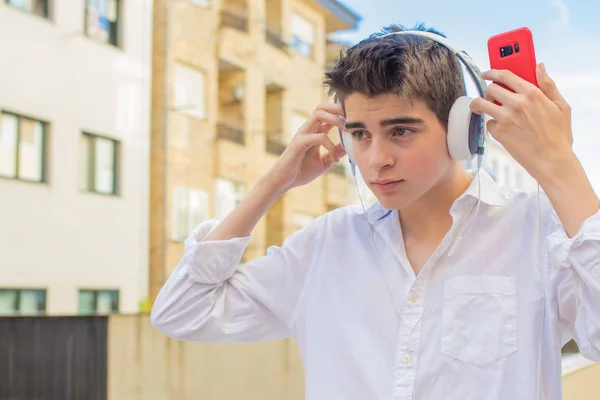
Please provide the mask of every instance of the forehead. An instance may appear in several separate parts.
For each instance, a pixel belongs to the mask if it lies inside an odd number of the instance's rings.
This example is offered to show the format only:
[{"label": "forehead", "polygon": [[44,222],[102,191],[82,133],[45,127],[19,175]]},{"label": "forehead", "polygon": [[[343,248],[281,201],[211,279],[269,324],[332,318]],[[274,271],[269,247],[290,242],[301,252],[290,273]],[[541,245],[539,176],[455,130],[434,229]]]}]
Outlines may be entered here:
[{"label": "forehead", "polygon": [[345,97],[344,104],[346,119],[350,121],[380,120],[407,116],[418,118],[425,120],[435,116],[422,101],[411,99],[394,94],[382,94],[375,96],[368,97],[358,93],[354,93]]}]

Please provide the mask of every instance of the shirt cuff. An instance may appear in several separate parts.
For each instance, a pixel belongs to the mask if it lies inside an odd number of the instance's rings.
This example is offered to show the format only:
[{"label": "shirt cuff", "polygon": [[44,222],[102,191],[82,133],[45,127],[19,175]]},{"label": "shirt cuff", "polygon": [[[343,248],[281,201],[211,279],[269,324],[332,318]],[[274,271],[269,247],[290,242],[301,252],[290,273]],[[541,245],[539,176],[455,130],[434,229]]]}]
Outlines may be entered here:
[{"label": "shirt cuff", "polygon": [[199,283],[212,284],[218,284],[224,282],[233,275],[250,240],[251,236],[234,238],[227,240],[207,241],[203,241],[219,224],[219,220],[209,220],[199,224],[185,241],[185,255],[187,259],[188,272],[191,280]]},{"label": "shirt cuff", "polygon": [[575,262],[591,272],[600,279],[600,210],[585,220],[577,234],[569,238],[556,215],[554,217],[558,226],[548,238],[550,254],[554,257],[558,267],[563,269],[568,268]]}]

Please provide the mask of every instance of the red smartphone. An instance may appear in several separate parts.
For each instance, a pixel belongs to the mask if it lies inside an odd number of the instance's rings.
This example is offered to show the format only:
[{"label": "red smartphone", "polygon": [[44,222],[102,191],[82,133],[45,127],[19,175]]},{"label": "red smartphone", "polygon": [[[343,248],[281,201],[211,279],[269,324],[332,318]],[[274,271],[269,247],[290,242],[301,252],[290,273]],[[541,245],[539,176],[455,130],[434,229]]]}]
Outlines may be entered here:
[{"label": "red smartphone", "polygon": [[[523,27],[517,29],[495,35],[488,39],[488,49],[490,65],[490,69],[503,70],[509,70],[526,81],[538,86],[536,74],[536,69],[537,65],[532,32],[528,27]],[[493,82],[503,87],[514,92],[515,91],[498,82]]]}]

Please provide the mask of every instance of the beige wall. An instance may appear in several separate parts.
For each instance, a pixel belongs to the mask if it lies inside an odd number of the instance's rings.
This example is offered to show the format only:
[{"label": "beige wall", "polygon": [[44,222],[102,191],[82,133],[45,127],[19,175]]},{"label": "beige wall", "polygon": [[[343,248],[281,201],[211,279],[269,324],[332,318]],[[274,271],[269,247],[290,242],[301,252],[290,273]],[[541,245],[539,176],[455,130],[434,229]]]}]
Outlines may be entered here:
[{"label": "beige wall", "polygon": [[[174,1],[170,17],[163,12],[165,0],[155,0],[156,9],[153,108],[152,184],[150,269],[152,299],[161,285],[163,275],[171,272],[183,254],[183,245],[170,240],[172,190],[175,185],[207,190],[210,200],[209,214],[214,215],[214,178],[222,177],[242,182],[248,191],[271,167],[278,157],[266,152],[266,133],[281,128],[284,138],[291,138],[292,115],[294,111],[310,116],[316,105],[326,101],[322,85],[326,54],[325,11],[311,2],[288,0],[248,1],[246,15],[249,22],[248,33],[220,25],[220,11],[233,9],[243,13],[245,8],[228,1],[216,1],[207,6],[199,6],[187,1]],[[327,212],[329,203],[343,205],[352,202],[351,180],[329,174],[302,188],[295,189],[279,203],[279,208],[261,219],[253,232],[251,243],[245,256],[250,259],[264,255],[267,244],[281,244],[286,236],[292,232],[291,216],[294,211],[317,215]],[[176,61],[203,72],[206,77],[206,118],[201,120],[173,111],[162,99],[172,97],[172,68]],[[266,15],[268,9],[270,19],[269,26],[277,28],[277,22],[273,21],[279,14],[282,38],[289,43],[292,12],[299,12],[316,26],[314,57],[307,59],[291,51],[283,51],[267,43],[265,39]],[[215,126],[220,122],[242,126],[246,134],[244,145],[217,138]],[[233,82],[244,84],[244,102],[223,107],[230,95]],[[282,95],[267,96],[267,84],[282,88]],[[221,67],[225,64],[236,69],[235,73],[227,72]],[[171,43],[166,54],[162,46]],[[164,124],[169,128],[165,140]],[[267,218],[269,222],[269,235],[267,239]]]},{"label": "beige wall", "polygon": [[238,399],[251,400],[304,400],[304,375],[295,342],[288,340],[275,341],[256,344],[218,345],[193,344],[169,339],[154,330],[148,317],[130,316],[112,316],[109,321],[108,374],[108,400],[195,400],[199,399],[222,400]]},{"label": "beige wall", "polygon": [[600,399],[600,364],[594,364],[563,376],[563,388],[564,400],[596,400]]}]

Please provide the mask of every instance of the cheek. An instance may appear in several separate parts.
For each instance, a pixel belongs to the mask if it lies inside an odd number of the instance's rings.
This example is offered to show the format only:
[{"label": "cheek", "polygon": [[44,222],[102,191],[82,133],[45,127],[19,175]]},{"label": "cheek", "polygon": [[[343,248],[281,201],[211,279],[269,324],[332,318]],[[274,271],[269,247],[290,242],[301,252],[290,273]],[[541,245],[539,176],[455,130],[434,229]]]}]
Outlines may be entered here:
[{"label": "cheek", "polygon": [[449,159],[446,149],[438,146],[427,146],[415,151],[412,151],[404,156],[405,166],[413,180],[425,182],[438,177],[445,168]]}]

